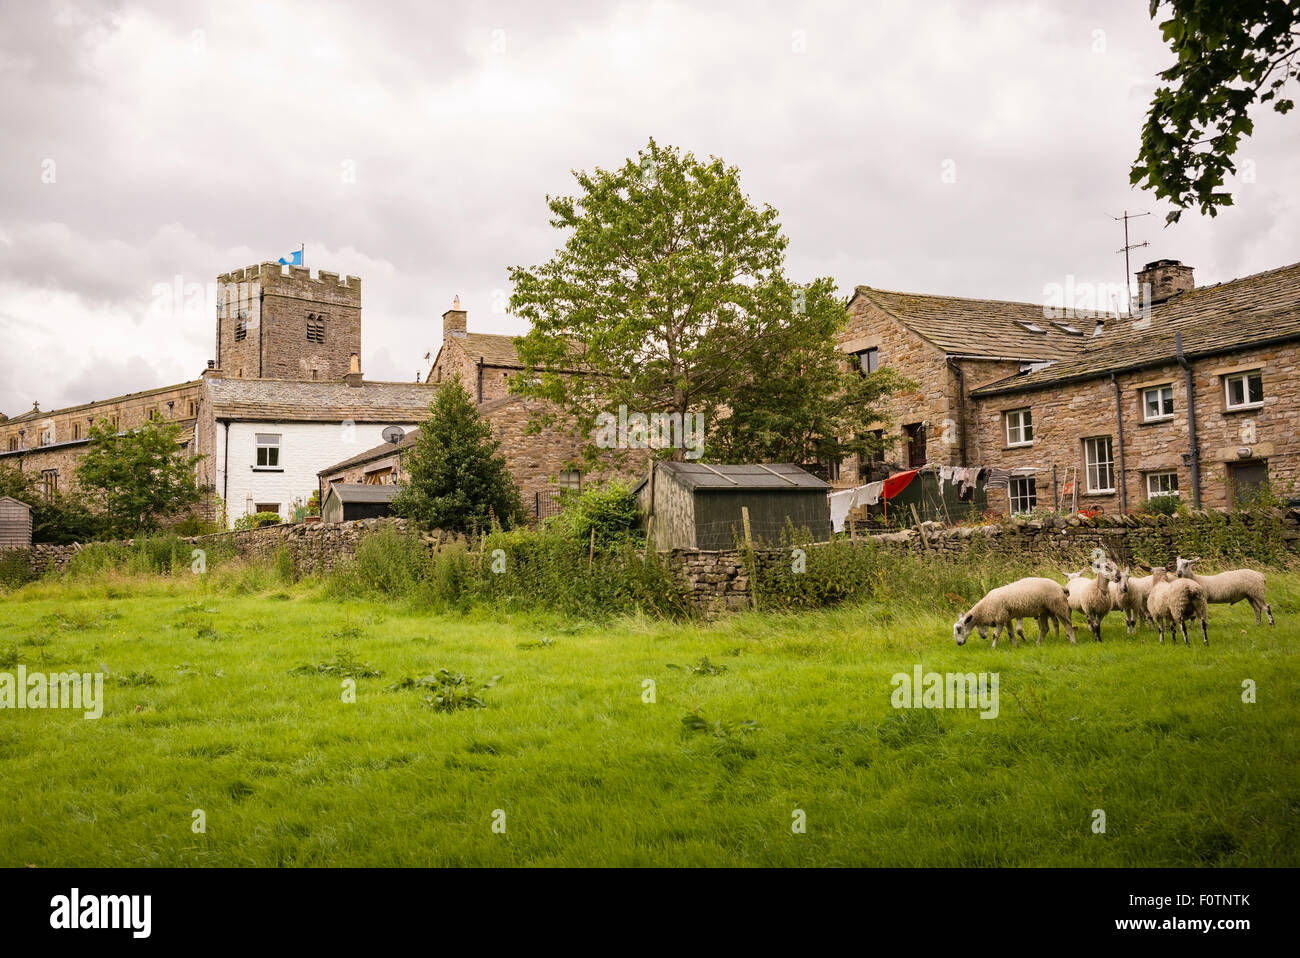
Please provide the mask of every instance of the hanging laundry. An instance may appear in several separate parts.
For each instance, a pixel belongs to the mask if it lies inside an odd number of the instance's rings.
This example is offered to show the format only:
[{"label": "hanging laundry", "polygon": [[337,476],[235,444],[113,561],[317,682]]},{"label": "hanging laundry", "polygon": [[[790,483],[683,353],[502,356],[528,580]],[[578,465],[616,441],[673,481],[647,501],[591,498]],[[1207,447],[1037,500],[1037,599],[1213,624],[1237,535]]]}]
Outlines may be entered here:
[{"label": "hanging laundry", "polygon": [[854,490],[855,494],[854,507],[861,506],[874,506],[879,502],[884,485],[884,481],[877,481],[858,487]]},{"label": "hanging laundry", "polygon": [[900,473],[890,477],[884,481],[881,496],[886,500],[894,498],[909,485],[918,474],[918,470],[913,470],[906,472]]},{"label": "hanging laundry", "polygon": [[992,467],[989,470],[989,475],[986,481],[986,488],[1008,488],[1010,479],[1012,475],[1011,470]]},{"label": "hanging laundry", "polygon": [[841,532],[848,514],[853,506],[856,490],[851,489],[838,492],[830,493],[830,515],[834,532]]}]

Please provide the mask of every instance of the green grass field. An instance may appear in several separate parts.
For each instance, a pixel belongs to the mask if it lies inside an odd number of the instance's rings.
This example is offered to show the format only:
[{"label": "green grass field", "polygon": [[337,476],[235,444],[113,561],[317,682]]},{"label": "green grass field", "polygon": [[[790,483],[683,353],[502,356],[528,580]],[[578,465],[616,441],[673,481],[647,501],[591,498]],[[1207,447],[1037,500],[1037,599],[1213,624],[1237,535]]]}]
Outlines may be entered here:
[{"label": "green grass field", "polygon": [[[643,865],[1300,865],[1300,573],[1269,577],[1277,628],[1257,627],[1247,606],[1212,606],[1210,647],[1158,645],[1150,629],[1128,638],[1118,613],[1106,619],[1107,641],[1097,645],[1082,628],[1077,648],[1049,635],[1042,646],[952,642],[953,603],[941,598],[906,607],[871,603],[797,616],[742,614],[713,625],[623,619],[605,625],[562,621],[553,616],[428,616],[399,603],[332,600],[310,582],[241,596],[186,577],[40,582],[0,598],[0,670],[109,670],[103,718],[56,710],[0,711],[0,863],[6,866]],[[975,710],[894,710],[890,677],[920,664],[926,671],[999,672],[1000,715],[983,721]],[[484,694],[487,708],[444,713],[425,705],[420,692],[387,686],[442,667],[500,681]],[[339,652],[384,674],[356,680],[356,703],[344,703],[340,676],[291,672],[333,660]],[[697,711],[711,727],[692,732],[682,720]],[[1241,701],[1245,679],[1255,682],[1257,702]],[[191,830],[196,808],[205,813],[206,833]],[[1095,809],[1105,811],[1105,834],[1093,833]],[[796,808],[805,814],[806,833],[793,831]],[[689,669],[707,657],[714,674]]]}]

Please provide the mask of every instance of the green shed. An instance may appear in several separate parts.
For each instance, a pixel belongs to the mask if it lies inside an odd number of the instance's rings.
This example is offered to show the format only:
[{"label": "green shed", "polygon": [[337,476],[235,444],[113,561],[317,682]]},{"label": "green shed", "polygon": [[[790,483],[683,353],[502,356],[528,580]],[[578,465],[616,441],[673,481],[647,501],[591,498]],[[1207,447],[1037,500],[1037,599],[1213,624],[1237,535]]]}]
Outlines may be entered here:
[{"label": "green shed", "polygon": [[656,551],[675,549],[730,550],[743,540],[743,508],[748,509],[752,538],[759,544],[777,544],[791,525],[802,541],[827,541],[830,537],[829,484],[794,464],[705,465],[698,462],[654,462],[648,475],[635,489],[641,513],[647,517]]}]

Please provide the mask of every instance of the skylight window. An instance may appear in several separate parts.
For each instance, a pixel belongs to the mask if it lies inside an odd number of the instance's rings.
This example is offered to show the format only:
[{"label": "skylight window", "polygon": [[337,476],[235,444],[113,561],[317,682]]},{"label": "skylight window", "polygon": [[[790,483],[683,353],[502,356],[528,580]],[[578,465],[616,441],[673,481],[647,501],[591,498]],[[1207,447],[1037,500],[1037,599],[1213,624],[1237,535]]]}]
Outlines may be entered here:
[{"label": "skylight window", "polygon": [[1046,329],[1031,322],[1017,321],[1017,324],[1029,332],[1034,333],[1041,333],[1046,334]]},{"label": "skylight window", "polygon": [[1083,331],[1069,324],[1060,322],[1053,322],[1052,325],[1059,330],[1069,335],[1084,336]]}]

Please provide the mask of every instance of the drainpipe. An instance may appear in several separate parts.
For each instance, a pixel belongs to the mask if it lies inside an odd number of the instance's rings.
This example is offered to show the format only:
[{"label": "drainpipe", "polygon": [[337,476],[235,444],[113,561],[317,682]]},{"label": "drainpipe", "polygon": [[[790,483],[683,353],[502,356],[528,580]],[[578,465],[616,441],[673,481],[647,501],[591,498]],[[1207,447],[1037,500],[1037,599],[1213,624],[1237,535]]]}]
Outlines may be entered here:
[{"label": "drainpipe", "polygon": [[1118,453],[1120,509],[1122,515],[1127,512],[1126,478],[1125,469],[1124,434],[1123,429],[1121,391],[1116,376],[1113,372],[1110,377],[1114,390],[1119,448]]},{"label": "drainpipe", "polygon": [[259,320],[258,324],[259,332],[259,354],[258,379],[263,378],[263,342],[264,320],[263,311],[265,290],[263,288],[259,290]]},{"label": "drainpipe", "polygon": [[1193,370],[1184,355],[1181,331],[1175,333],[1176,356],[1185,373],[1185,387],[1187,400],[1190,454],[1192,473],[1193,505],[1197,509],[1201,509],[1200,466],[1195,410]]},{"label": "drainpipe", "polygon": [[477,400],[478,404],[482,404],[483,400],[483,380],[484,358],[481,356],[477,363]]},{"label": "drainpipe", "polygon": [[959,363],[954,363],[950,358],[949,365],[957,377],[958,397],[958,426],[960,430],[960,442],[959,446],[960,464],[964,468],[967,464],[967,433],[965,407],[964,375]]},{"label": "drainpipe", "polygon": [[228,467],[229,457],[229,430],[230,422],[228,419],[223,421],[224,425],[224,435],[225,439],[223,453],[223,483],[222,492],[223,506],[226,510],[226,516],[229,529],[229,522],[230,516],[228,498],[228,483],[229,471]]}]

